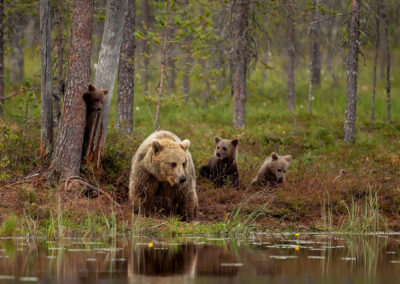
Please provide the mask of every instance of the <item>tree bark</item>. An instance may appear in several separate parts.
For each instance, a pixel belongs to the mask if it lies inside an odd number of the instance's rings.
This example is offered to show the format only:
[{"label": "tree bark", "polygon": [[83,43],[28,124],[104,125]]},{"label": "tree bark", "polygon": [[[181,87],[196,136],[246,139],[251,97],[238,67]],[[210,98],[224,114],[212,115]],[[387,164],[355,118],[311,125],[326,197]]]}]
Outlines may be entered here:
[{"label": "tree bark", "polygon": [[61,99],[63,95],[63,86],[64,82],[63,77],[63,48],[62,43],[63,45],[62,38],[62,0],[57,0],[56,23],[57,31],[57,35],[55,43],[57,48],[57,81],[56,88],[54,96],[54,124],[57,129],[59,122],[61,114]]},{"label": "tree bark", "polygon": [[[166,54],[166,64],[168,72],[167,80],[168,96],[176,90],[175,77],[176,77],[175,56],[175,48],[174,44],[167,44],[168,51],[167,49]],[[173,38],[175,33],[175,31],[174,26],[170,25],[167,30],[168,36],[169,39]]]},{"label": "tree bark", "polygon": [[8,22],[8,26],[10,33],[9,39],[11,48],[12,48],[10,56],[10,66],[13,66],[10,71],[10,80],[12,84],[17,84],[23,78],[24,74],[24,46],[23,42],[24,34],[24,22],[23,15],[19,12],[16,11],[10,14]]},{"label": "tree bark", "polygon": [[382,15],[383,24],[383,28],[385,43],[384,42],[385,47],[385,51],[386,59],[385,57],[386,65],[386,87],[385,85],[387,104],[387,116],[386,118],[387,124],[391,124],[391,110],[390,93],[391,89],[390,84],[390,71],[391,65],[390,60],[390,47],[389,40],[388,25],[387,20],[388,22],[386,10],[386,6],[382,9],[383,14]]},{"label": "tree bark", "polygon": [[[149,40],[145,39],[144,38],[143,43],[142,50],[145,55],[144,54],[143,61],[143,67],[144,71],[143,78],[143,83],[144,95],[146,96],[148,95],[149,75],[149,64],[150,48],[150,44]],[[143,14],[142,17],[142,23],[147,27],[142,29],[144,33],[149,29],[151,20],[151,8],[149,3],[150,2],[145,0],[143,1],[142,2],[142,7],[141,9]]]},{"label": "tree bark", "polygon": [[234,56],[235,66],[232,85],[234,99],[233,114],[233,126],[236,128],[245,128],[246,110],[246,102],[247,98],[246,87],[247,63],[248,39],[247,35],[248,31],[249,11],[249,0],[233,0],[236,7],[236,12],[234,30]]},{"label": "tree bark", "polygon": [[310,67],[310,80],[308,98],[308,113],[311,114],[312,112],[312,105],[314,98],[313,94],[314,86],[320,86],[320,55],[318,38],[319,36],[320,24],[318,23],[319,19],[319,0],[313,0],[313,4],[315,7],[314,13],[311,17],[310,32],[311,41],[310,39],[310,57],[309,61]]},{"label": "tree bark", "polygon": [[375,28],[376,32],[375,45],[374,64],[373,71],[373,82],[372,91],[371,106],[370,121],[371,127],[374,123],[375,115],[375,104],[376,84],[376,80],[377,66],[379,50],[379,43],[380,39],[379,30],[380,18],[379,20],[380,14],[380,1],[382,0],[377,0],[376,2],[377,8],[376,6],[377,10],[375,20]]},{"label": "tree bark", "polygon": [[40,21],[41,43],[41,140],[40,151],[41,157],[49,156],[52,152],[53,142],[53,112],[52,89],[52,71],[51,48],[51,21],[49,0],[40,0]]},{"label": "tree bark", "polygon": [[[192,39],[192,37],[190,33],[189,34],[187,28],[186,30],[187,36],[185,36],[185,42],[184,55],[183,62],[185,71],[182,76],[183,92],[184,97],[185,95],[185,99],[186,103],[189,99],[190,83],[190,76],[189,78],[190,73],[192,60],[191,55],[190,43]],[[189,10],[189,0],[185,0],[185,9]]]},{"label": "tree bark", "polygon": [[2,116],[4,109],[3,111],[4,97],[4,0],[0,0],[0,117]]},{"label": "tree bark", "polygon": [[[294,22],[292,18],[292,9],[288,7],[287,28],[287,42],[288,64],[288,71],[287,69],[288,75],[288,107],[291,112],[293,112],[295,108],[295,99],[294,82],[295,54],[295,37]],[[286,4],[290,6],[293,3],[288,3]]]},{"label": "tree bark", "polygon": [[82,147],[86,118],[86,105],[82,96],[87,91],[90,72],[90,64],[92,37],[93,15],[93,0],[75,0],[73,7],[72,23],[68,69],[67,73],[66,88],[63,107],[55,150],[50,169],[50,176],[56,178],[60,176],[65,178],[78,175],[80,170],[82,151]]},{"label": "tree bark", "polygon": [[166,21],[164,33],[164,39],[163,46],[161,51],[162,53],[160,73],[160,79],[158,91],[158,98],[157,102],[155,118],[154,131],[157,131],[159,128],[159,117],[160,113],[161,101],[163,93],[163,89],[165,72],[166,58],[167,57],[166,53],[168,49],[168,30],[170,7],[171,3],[169,2],[172,0],[167,0],[167,8]]},{"label": "tree bark", "polygon": [[101,155],[105,146],[108,120],[109,118],[110,104],[113,92],[117,70],[118,68],[124,20],[124,13],[126,1],[114,0],[108,0],[106,6],[106,17],[99,58],[94,84],[98,89],[108,89],[109,91],[100,113],[97,114],[98,118],[92,128],[90,141],[87,153],[87,160],[92,163],[96,163],[97,168],[101,168]]},{"label": "tree bark", "polygon": [[134,72],[135,50],[135,38],[133,35],[135,31],[135,1],[128,1],[125,13],[125,17],[122,42],[120,54],[118,74],[118,91],[117,114],[117,118],[116,120],[118,129],[121,134],[131,134],[133,130],[133,115],[134,93]]},{"label": "tree bark", "polygon": [[352,0],[351,3],[352,7],[349,31],[349,50],[347,58],[347,65],[348,69],[347,74],[347,84],[346,107],[344,129],[344,142],[353,142],[355,137],[356,127],[356,112],[357,94],[358,72],[359,39],[360,11],[361,0]]}]

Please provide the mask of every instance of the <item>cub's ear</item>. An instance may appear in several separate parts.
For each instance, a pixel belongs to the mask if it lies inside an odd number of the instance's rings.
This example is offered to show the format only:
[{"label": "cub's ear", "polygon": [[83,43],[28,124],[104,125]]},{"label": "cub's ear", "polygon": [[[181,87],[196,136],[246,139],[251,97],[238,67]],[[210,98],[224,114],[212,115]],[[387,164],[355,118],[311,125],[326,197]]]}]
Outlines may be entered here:
[{"label": "cub's ear", "polygon": [[105,94],[103,95],[107,95],[109,91],[107,89],[102,89],[101,91]]},{"label": "cub's ear", "polygon": [[274,152],[273,153],[272,151],[271,156],[273,160],[278,160],[278,155]]},{"label": "cub's ear", "polygon": [[95,91],[96,90],[95,86],[89,83],[88,87],[88,91],[91,92]]},{"label": "cub's ear", "polygon": [[217,136],[215,136],[215,143],[218,144],[222,139]]},{"label": "cub's ear", "polygon": [[292,156],[290,155],[286,155],[285,157],[284,155],[284,160],[285,158],[286,162],[290,163],[292,159]]},{"label": "cub's ear", "polygon": [[233,139],[231,142],[234,147],[236,147],[237,146],[239,141],[237,140],[239,139]]},{"label": "cub's ear", "polygon": [[152,147],[155,154],[156,152],[156,154],[162,150],[163,148],[163,146],[158,142],[160,141],[155,140],[154,142],[153,140]]},{"label": "cub's ear", "polygon": [[188,150],[188,149],[190,145],[190,141],[188,139],[184,139],[186,140],[183,140],[181,144],[180,143],[181,148],[185,151]]}]

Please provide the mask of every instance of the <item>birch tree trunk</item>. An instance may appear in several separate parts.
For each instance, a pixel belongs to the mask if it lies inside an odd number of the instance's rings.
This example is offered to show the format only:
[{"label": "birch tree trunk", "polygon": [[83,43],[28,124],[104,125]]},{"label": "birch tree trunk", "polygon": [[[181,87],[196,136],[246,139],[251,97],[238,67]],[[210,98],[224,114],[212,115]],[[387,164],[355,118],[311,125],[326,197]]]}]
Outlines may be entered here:
[{"label": "birch tree trunk", "polygon": [[233,126],[236,128],[245,128],[246,110],[246,103],[247,97],[246,86],[247,64],[248,38],[247,40],[249,13],[249,0],[233,0],[236,7],[236,11],[234,31],[234,61],[235,61],[233,78],[232,87],[234,99],[233,108]]},{"label": "birch tree trunk", "polygon": [[72,24],[68,67],[66,85],[66,89],[62,113],[59,128],[55,150],[50,169],[50,177],[56,178],[61,177],[65,178],[78,175],[81,163],[83,139],[86,119],[86,105],[82,96],[87,91],[90,72],[90,62],[92,38],[93,12],[93,0],[75,0],[73,6]]},{"label": "birch tree trunk", "polygon": [[94,82],[96,88],[109,90],[108,94],[100,112],[92,128],[90,141],[87,153],[87,162],[96,163],[97,168],[101,168],[101,155],[105,146],[108,120],[109,118],[110,104],[113,92],[117,70],[119,63],[120,50],[121,46],[124,21],[124,15],[126,0],[108,0],[106,6],[106,17],[99,57],[98,65]]},{"label": "birch tree trunk", "polygon": [[[288,107],[291,112],[293,112],[295,108],[295,102],[294,79],[295,57],[295,36],[294,23],[292,17],[292,9],[288,7],[287,30],[287,43],[288,65],[288,71],[287,69],[288,77]],[[289,6],[293,3],[287,3]]]},{"label": "birch tree trunk", "polygon": [[55,127],[58,127],[59,122],[61,114],[61,98],[63,94],[63,83],[64,85],[63,76],[63,62],[62,29],[62,0],[57,0],[56,23],[57,33],[56,42],[55,42],[57,49],[57,81],[56,88],[54,96],[54,119]]},{"label": "birch tree trunk", "polygon": [[52,71],[51,48],[51,21],[49,0],[40,0],[40,22],[41,44],[41,138],[40,151],[41,157],[49,156],[52,152],[53,142],[53,109],[52,86]]},{"label": "birch tree trunk", "polygon": [[4,96],[4,0],[0,0],[0,116],[1,118],[3,112]]},{"label": "birch tree trunk", "polygon": [[313,91],[315,86],[320,84],[320,59],[319,44],[318,40],[319,34],[320,24],[318,23],[319,19],[319,10],[318,6],[319,4],[319,0],[312,0],[315,7],[315,11],[312,17],[311,16],[310,35],[311,39],[310,44],[310,56],[309,60],[310,68],[310,80],[308,98],[308,113],[311,114],[312,112],[312,105],[314,98]]},{"label": "birch tree trunk", "polygon": [[386,11],[386,6],[382,8],[383,12],[382,16],[383,24],[383,28],[385,43],[384,42],[385,47],[385,51],[386,59],[385,57],[386,65],[386,84],[385,88],[387,97],[387,116],[386,118],[387,124],[391,124],[391,110],[390,93],[391,89],[390,84],[390,70],[391,66],[390,59],[391,55],[390,54],[390,47],[389,40],[388,25],[387,20],[388,22]]},{"label": "birch tree trunk", "polygon": [[349,31],[349,50],[347,58],[347,65],[348,69],[347,74],[347,84],[346,107],[344,129],[344,142],[353,142],[355,137],[356,127],[356,112],[357,94],[358,72],[359,41],[360,10],[361,0],[352,0],[351,3],[352,7]]},{"label": "birch tree trunk", "polygon": [[374,64],[373,71],[373,82],[372,91],[371,106],[370,121],[371,127],[374,123],[375,115],[375,104],[376,84],[376,80],[377,66],[379,49],[379,45],[380,39],[379,30],[380,18],[379,20],[380,14],[380,0],[377,0],[376,2],[377,8],[376,6],[377,10],[375,20],[375,28],[376,32],[375,45]]},{"label": "birch tree trunk", "polygon": [[124,27],[120,54],[118,74],[118,91],[117,114],[116,122],[118,129],[121,134],[131,134],[133,130],[133,114],[134,92],[134,72],[135,50],[135,38],[133,35],[135,31],[135,1],[128,1],[125,13]]}]

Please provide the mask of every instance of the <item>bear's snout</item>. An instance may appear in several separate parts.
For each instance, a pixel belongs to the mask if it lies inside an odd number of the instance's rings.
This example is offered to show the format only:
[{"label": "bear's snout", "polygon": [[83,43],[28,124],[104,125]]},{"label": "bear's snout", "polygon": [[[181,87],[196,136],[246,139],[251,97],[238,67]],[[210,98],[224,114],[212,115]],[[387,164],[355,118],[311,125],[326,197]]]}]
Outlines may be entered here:
[{"label": "bear's snout", "polygon": [[179,179],[179,183],[182,184],[185,182],[186,182],[186,177],[185,176],[181,176]]},{"label": "bear's snout", "polygon": [[282,183],[283,182],[283,178],[279,178],[278,181],[278,183]]}]

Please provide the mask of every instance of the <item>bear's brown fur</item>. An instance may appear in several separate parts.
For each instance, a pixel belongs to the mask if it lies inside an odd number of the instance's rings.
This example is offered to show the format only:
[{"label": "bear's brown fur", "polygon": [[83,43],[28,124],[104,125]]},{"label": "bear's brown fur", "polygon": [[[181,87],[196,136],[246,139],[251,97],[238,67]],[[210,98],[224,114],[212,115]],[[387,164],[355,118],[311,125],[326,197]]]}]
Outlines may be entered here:
[{"label": "bear's brown fur", "polygon": [[263,164],[258,172],[256,176],[252,181],[252,185],[253,184],[264,186],[274,186],[279,183],[283,183],[285,181],[285,177],[286,171],[292,159],[291,155],[281,156],[273,152],[272,152],[270,156],[266,158]]},{"label": "bear's brown fur", "polygon": [[90,84],[88,86],[88,91],[83,94],[83,98],[86,103],[86,124],[85,128],[83,145],[82,152],[82,157],[84,157],[86,153],[91,133],[92,127],[95,122],[96,116],[101,109],[108,93],[108,90],[101,89],[97,89],[94,85]]},{"label": "bear's brown fur", "polygon": [[239,187],[239,175],[237,163],[237,151],[238,139],[234,139],[232,140],[215,137],[216,149],[214,155],[209,159],[208,163],[200,168],[200,175],[209,179],[213,182],[215,187],[221,187],[228,183],[228,178],[231,184],[235,187]]},{"label": "bear's brown fur", "polygon": [[129,185],[129,196],[134,206],[139,205],[142,211],[147,215],[154,210],[157,204],[158,209],[167,209],[173,213],[179,214],[187,220],[192,220],[196,218],[198,207],[198,200],[196,190],[196,179],[193,160],[189,151],[190,141],[188,140],[181,141],[180,138],[171,132],[163,130],[155,132],[145,139],[139,147],[133,157],[132,162]]}]

